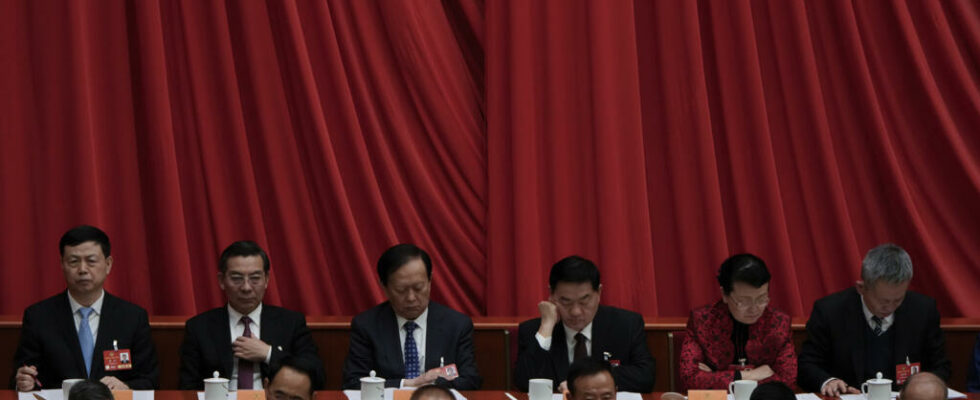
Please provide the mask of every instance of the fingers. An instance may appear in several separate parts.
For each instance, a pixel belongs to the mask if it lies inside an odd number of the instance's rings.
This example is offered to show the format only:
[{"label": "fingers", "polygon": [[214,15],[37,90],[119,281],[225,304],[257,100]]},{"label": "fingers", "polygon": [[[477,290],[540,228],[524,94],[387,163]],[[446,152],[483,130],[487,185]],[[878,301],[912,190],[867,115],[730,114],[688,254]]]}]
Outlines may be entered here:
[{"label": "fingers", "polygon": [[852,387],[847,387],[847,393],[852,394],[861,394],[861,391],[856,388]]}]

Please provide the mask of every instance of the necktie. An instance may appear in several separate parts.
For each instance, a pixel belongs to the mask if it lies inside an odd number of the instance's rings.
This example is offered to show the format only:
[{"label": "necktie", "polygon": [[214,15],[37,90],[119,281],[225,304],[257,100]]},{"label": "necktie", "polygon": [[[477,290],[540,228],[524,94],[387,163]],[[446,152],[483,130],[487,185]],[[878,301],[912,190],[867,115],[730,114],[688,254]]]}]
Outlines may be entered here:
[{"label": "necktie", "polygon": [[[239,390],[249,390],[253,389],[253,362],[245,359],[239,359],[238,364],[238,369],[237,386]],[[243,316],[240,323],[244,324],[244,332],[243,336],[248,337],[253,337],[250,328],[251,319],[247,316]]]},{"label": "necktie", "polygon": [[94,340],[89,321],[89,317],[94,310],[89,307],[82,307],[78,310],[81,315],[81,320],[78,331],[78,335],[79,343],[81,348],[86,370],[86,374],[90,375],[92,357],[94,348]]},{"label": "necktie", "polygon": [[881,335],[882,331],[882,319],[876,316],[872,316],[871,321],[872,319],[873,331],[874,335],[877,336]]},{"label": "necktie", "polygon": [[588,352],[586,343],[587,339],[584,334],[580,332],[575,335],[576,344],[574,350],[574,357],[573,362],[578,361],[582,359],[588,358]]},{"label": "necktie", "polygon": [[413,332],[418,326],[414,321],[408,321],[403,325],[406,332],[406,336],[404,348],[405,364],[405,373],[406,379],[410,379],[418,377],[420,373],[419,356],[416,342],[414,337]]}]

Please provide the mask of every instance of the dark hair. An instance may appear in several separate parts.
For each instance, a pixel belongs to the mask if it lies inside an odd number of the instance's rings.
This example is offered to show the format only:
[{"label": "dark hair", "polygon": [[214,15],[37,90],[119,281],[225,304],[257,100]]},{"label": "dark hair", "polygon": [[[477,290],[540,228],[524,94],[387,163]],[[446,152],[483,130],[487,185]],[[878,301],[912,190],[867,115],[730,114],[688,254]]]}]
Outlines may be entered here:
[{"label": "dark hair", "polygon": [[750,396],[750,400],[795,400],[795,395],[793,390],[783,382],[775,381],[760,384],[753,390]]},{"label": "dark hair", "polygon": [[247,241],[236,241],[225,248],[220,257],[219,262],[219,271],[224,274],[227,270],[227,263],[230,258],[237,257],[241,257],[260,256],[262,259],[264,272],[268,273],[270,266],[270,262],[267,253],[255,242],[245,240]]},{"label": "dark hair", "polygon": [[758,288],[770,281],[771,277],[763,260],[752,254],[745,253],[731,256],[722,263],[719,269],[717,280],[726,296],[732,292],[734,282],[741,282],[752,286]]},{"label": "dark hair", "polygon": [[398,244],[387,249],[380,257],[377,263],[377,271],[381,282],[383,286],[387,286],[388,280],[391,274],[404,265],[415,259],[421,259],[425,265],[428,279],[431,279],[432,269],[432,265],[430,257],[424,250],[413,244]]},{"label": "dark hair", "polygon": [[105,257],[109,257],[111,248],[109,239],[106,233],[96,227],[87,225],[79,225],[64,233],[59,242],[59,252],[63,257],[66,246],[76,246],[86,242],[93,241],[100,246]]},{"label": "dark hair", "polygon": [[[454,399],[455,397],[451,391],[447,388],[441,385],[434,384],[432,385],[426,385],[419,388],[414,391],[411,396],[409,400],[418,400],[427,395],[431,395],[435,396],[440,395],[444,396],[449,399]],[[430,392],[438,392],[436,393],[428,393]]]},{"label": "dark hair", "polygon": [[600,283],[600,274],[598,269],[594,263],[588,259],[575,255],[571,255],[560,260],[552,266],[549,277],[549,282],[550,290],[554,292],[556,285],[560,282],[576,283],[591,282],[593,290],[598,290]]},{"label": "dark hair", "polygon": [[301,373],[307,376],[310,382],[310,395],[316,390],[322,389],[323,384],[318,377],[320,376],[318,363],[308,357],[288,355],[271,364],[268,375],[270,384],[274,381],[279,372],[284,368],[288,368]]},{"label": "dark hair", "polygon": [[69,392],[68,400],[113,400],[114,398],[109,388],[104,384],[98,381],[87,380],[74,384],[71,388]]},{"label": "dark hair", "polygon": [[612,378],[612,370],[609,363],[591,358],[583,358],[571,364],[568,370],[566,382],[567,388],[570,394],[574,394],[576,381],[579,378],[597,375],[603,372],[608,373]]}]

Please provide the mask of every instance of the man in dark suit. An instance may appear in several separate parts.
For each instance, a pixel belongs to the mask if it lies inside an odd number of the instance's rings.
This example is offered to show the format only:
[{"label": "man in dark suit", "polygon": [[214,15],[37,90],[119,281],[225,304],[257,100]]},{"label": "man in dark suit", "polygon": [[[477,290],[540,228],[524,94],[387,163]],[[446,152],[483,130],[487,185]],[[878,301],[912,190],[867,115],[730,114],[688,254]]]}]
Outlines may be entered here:
[{"label": "man in dark suit", "polygon": [[[219,285],[226,294],[228,305],[204,312],[190,319],[185,325],[184,341],[181,346],[181,363],[178,387],[183,390],[203,390],[203,379],[212,377],[214,371],[230,379],[230,389],[261,389],[265,378],[269,377],[269,365],[288,355],[310,359],[318,366],[322,365],[305,318],[301,313],[262,303],[269,280],[270,263],[266,252],[253,241],[238,241],[230,245],[223,251],[219,263]],[[323,375],[321,366],[315,373],[313,383],[315,389],[322,387]]]},{"label": "man in dark suit", "polygon": [[[156,389],[159,372],[155,348],[152,342],[147,312],[142,308],[103,291],[103,284],[113,265],[108,235],[96,227],[83,225],[71,229],[63,235],[59,243],[62,270],[68,290],[28,307],[24,313],[20,342],[14,358],[15,373],[10,385],[20,391],[38,390],[42,384],[58,388],[64,379],[83,378],[100,381],[113,390],[140,389]],[[132,363],[117,363],[125,352]],[[104,351],[112,351],[105,357]]]},{"label": "man in dark suit", "polygon": [[859,393],[860,385],[880,372],[887,378],[900,385],[896,378],[899,369],[918,366],[920,371],[931,372],[945,380],[950,376],[950,361],[946,358],[944,338],[935,301],[930,297],[907,290],[913,274],[910,257],[902,248],[893,244],[883,244],[869,251],[862,264],[861,280],[854,287],[830,295],[816,301],[806,327],[807,338],[800,351],[798,363],[798,383],[803,390],[817,392],[827,396],[838,396],[844,393]]},{"label": "man in dark suit", "polygon": [[515,370],[515,383],[518,388],[527,392],[529,379],[544,378],[559,382],[558,389],[563,392],[567,386],[566,380],[570,363],[583,358],[590,358],[611,363],[614,380],[619,390],[631,392],[652,392],[654,384],[655,360],[647,349],[643,317],[633,312],[612,307],[599,305],[601,292],[600,275],[597,267],[589,260],[575,255],[563,259],[553,265],[549,278],[550,298],[537,306],[542,317],[522,322],[519,327],[517,366]]},{"label": "man in dark suit", "polygon": [[[343,373],[344,389],[359,389],[359,379],[368,375],[373,369],[379,377],[387,378],[386,387],[416,387],[433,383],[464,390],[477,390],[482,382],[475,363],[472,336],[474,327],[470,318],[443,305],[429,301],[432,267],[429,255],[423,250],[412,244],[400,244],[387,249],[379,259],[377,267],[380,281],[389,300],[360,314],[352,320],[349,351]],[[455,365],[455,373],[439,367]]]}]

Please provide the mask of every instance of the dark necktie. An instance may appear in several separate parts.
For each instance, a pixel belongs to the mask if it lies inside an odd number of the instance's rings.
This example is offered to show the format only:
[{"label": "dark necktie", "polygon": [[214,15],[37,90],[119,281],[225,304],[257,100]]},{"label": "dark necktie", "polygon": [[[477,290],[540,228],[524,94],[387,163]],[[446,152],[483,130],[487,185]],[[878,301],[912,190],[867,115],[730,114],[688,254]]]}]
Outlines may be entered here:
[{"label": "dark necktie", "polygon": [[874,335],[876,336],[880,336],[882,332],[882,319],[876,316],[872,316],[871,321],[872,319],[873,331]]},{"label": "dark necktie", "polygon": [[580,332],[575,335],[576,344],[574,350],[574,357],[573,362],[588,358],[588,352],[586,342],[587,338]]},{"label": "dark necktie", "polygon": [[[239,390],[249,390],[253,389],[253,369],[254,363],[249,360],[243,359],[239,359],[238,364],[238,375],[237,382]],[[241,319],[242,324],[244,324],[244,332],[243,336],[248,337],[253,337],[250,328],[251,319],[247,316],[243,316]]]},{"label": "dark necktie", "polygon": [[404,348],[405,366],[405,375],[406,379],[412,379],[418,377],[420,373],[419,356],[416,342],[414,337],[413,332],[418,326],[414,321],[408,321],[403,325],[406,332],[406,336]]}]

